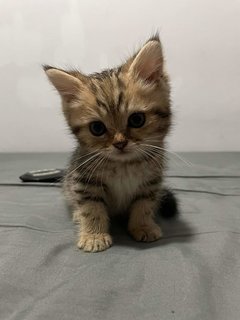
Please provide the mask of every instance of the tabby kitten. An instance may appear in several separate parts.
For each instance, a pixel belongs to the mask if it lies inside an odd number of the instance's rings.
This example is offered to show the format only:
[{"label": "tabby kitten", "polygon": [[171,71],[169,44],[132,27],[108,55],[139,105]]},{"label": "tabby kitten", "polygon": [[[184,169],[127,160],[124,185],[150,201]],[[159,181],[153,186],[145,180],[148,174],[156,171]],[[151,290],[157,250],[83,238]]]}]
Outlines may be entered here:
[{"label": "tabby kitten", "polygon": [[128,215],[128,231],[135,240],[148,242],[158,240],[162,235],[160,227],[154,220],[154,215],[161,205],[170,208],[167,203],[161,199],[165,196],[174,201],[172,194],[162,190],[162,182],[164,163],[164,139],[168,132],[171,124],[170,97],[170,90],[167,76],[164,70],[164,60],[160,41],[157,35],[146,42],[138,52],[119,67],[86,76],[78,71],[67,71],[48,66],[44,66],[48,78],[58,91],[62,99],[63,112],[70,127],[78,142],[78,146],[72,158],[64,180],[64,192],[73,209],[73,220],[79,224],[80,230],[77,246],[87,252],[95,252],[104,250],[112,245],[112,239],[109,233],[109,217],[116,215]]}]

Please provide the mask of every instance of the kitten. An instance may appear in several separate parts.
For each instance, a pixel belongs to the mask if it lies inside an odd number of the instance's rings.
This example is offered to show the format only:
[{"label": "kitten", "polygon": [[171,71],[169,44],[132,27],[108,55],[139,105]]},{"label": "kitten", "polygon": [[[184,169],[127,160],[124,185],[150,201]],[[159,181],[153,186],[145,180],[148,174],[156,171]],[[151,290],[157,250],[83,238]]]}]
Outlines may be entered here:
[{"label": "kitten", "polygon": [[164,140],[171,126],[170,90],[168,78],[164,70],[164,59],[158,34],[147,41],[138,52],[119,67],[90,75],[85,75],[77,71],[67,71],[48,66],[43,66],[46,74],[61,96],[64,115],[71,130],[78,142],[78,146],[72,157],[64,181],[64,192],[73,209],[73,220],[79,224],[80,228],[78,247],[88,252],[95,252],[104,250],[111,246],[112,239],[109,233],[109,217],[116,215],[128,215],[128,231],[135,240],[148,242],[158,240],[162,234],[160,227],[154,220],[154,215],[159,208],[171,210],[164,215],[173,215],[176,210],[175,198],[170,192],[162,189],[162,183],[164,164]]}]

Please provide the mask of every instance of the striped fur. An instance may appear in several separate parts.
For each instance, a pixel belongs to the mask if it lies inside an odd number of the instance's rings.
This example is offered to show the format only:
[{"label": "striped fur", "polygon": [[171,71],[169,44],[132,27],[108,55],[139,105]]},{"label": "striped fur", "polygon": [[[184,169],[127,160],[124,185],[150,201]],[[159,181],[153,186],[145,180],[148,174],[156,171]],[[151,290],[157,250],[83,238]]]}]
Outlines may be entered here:
[{"label": "striped fur", "polygon": [[[67,71],[45,66],[45,70],[49,79],[61,95],[63,110],[66,120],[77,140],[79,145],[74,153],[67,172],[64,183],[64,191],[66,196],[73,208],[73,216],[75,221],[80,223],[80,231],[78,246],[86,251],[102,251],[109,247],[112,242],[109,232],[109,215],[124,214],[129,216],[128,228],[131,235],[138,241],[153,241],[159,239],[161,235],[160,227],[154,222],[154,214],[161,199],[162,190],[161,185],[164,166],[164,140],[169,130],[171,124],[170,93],[168,78],[164,70],[164,63],[159,36],[154,36],[141,49],[121,66],[116,68],[86,76],[78,71]],[[134,128],[129,125],[129,117],[136,113],[143,113],[146,121],[142,127]],[[97,136],[91,133],[89,124],[95,121],[101,121],[107,130],[103,135]]]}]

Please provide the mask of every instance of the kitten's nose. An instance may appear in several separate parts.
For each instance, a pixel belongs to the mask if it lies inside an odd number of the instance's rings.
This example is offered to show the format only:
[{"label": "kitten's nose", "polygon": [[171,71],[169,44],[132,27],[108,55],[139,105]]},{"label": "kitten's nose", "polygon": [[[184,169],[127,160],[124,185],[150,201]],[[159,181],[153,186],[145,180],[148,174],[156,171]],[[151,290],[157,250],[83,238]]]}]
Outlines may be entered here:
[{"label": "kitten's nose", "polygon": [[113,143],[114,147],[120,150],[122,150],[127,146],[128,142],[127,140],[122,140],[124,141],[121,141]]}]

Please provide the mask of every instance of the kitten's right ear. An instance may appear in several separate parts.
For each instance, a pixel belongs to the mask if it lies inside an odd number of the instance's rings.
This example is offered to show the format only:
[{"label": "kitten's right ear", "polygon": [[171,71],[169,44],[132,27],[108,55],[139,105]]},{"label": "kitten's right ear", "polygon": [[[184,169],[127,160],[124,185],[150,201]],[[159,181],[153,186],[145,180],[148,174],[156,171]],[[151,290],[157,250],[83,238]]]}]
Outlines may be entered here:
[{"label": "kitten's right ear", "polygon": [[129,75],[137,79],[143,80],[145,82],[152,84],[157,83],[163,74],[163,56],[161,44],[158,34],[149,39],[145,44],[138,52],[137,54],[130,58],[126,65],[127,66]]},{"label": "kitten's right ear", "polygon": [[49,66],[44,65],[43,68],[47,75],[50,81],[57,90],[63,99],[67,102],[69,102],[77,97],[79,94],[81,86],[81,82],[79,79],[65,71]]}]

